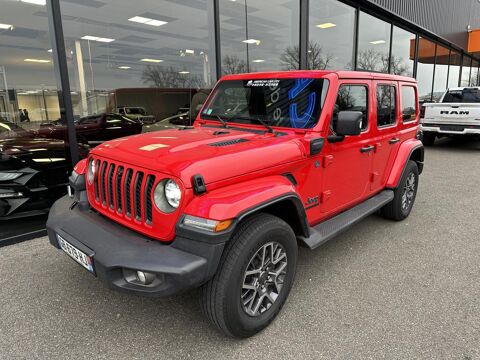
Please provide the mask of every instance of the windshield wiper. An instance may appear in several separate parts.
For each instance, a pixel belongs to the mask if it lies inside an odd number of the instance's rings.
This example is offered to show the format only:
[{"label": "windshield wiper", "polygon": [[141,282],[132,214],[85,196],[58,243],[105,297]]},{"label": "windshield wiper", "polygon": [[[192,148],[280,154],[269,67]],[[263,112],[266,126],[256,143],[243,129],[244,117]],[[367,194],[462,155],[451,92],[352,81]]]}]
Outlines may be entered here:
[{"label": "windshield wiper", "polygon": [[264,121],[261,118],[252,116],[238,116],[235,118],[250,120],[254,120],[258,122],[265,127],[268,131],[268,133],[272,133],[275,134],[275,132],[271,126],[269,125]]},{"label": "windshield wiper", "polygon": [[[217,118],[222,124],[222,125],[224,128],[228,128],[227,122],[224,120],[223,120],[221,116],[217,114],[213,114],[215,115],[211,115]],[[228,120],[230,120],[230,118],[228,117],[224,117]]]}]

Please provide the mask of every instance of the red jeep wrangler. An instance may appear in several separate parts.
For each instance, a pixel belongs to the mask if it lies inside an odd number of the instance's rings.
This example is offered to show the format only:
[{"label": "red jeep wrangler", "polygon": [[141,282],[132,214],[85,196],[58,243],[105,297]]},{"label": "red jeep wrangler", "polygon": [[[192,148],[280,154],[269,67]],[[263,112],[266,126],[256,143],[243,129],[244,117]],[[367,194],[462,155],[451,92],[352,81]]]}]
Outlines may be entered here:
[{"label": "red jeep wrangler", "polygon": [[199,287],[203,311],[213,324],[226,334],[238,337],[248,337],[265,328],[276,316],[285,302],[294,281],[298,245],[314,249],[347,229],[361,219],[377,211],[387,219],[402,220],[408,216],[414,203],[424,157],[422,144],[417,138],[419,114],[416,83],[412,78],[360,72],[295,71],[236,75],[226,76],[216,85],[192,126],[127,137],[106,142],[94,149],[87,158],[77,164],[69,181],[75,196],[60,198],[51,209],[47,225],[51,244],[65,252],[112,289],[153,296],[164,296]]}]

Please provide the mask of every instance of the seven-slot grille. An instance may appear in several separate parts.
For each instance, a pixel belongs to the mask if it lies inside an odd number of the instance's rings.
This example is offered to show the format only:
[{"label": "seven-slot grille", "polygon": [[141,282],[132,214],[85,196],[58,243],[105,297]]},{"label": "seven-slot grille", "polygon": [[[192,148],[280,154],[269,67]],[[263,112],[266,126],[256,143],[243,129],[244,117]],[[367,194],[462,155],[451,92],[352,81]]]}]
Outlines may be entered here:
[{"label": "seven-slot grille", "polygon": [[120,215],[124,215],[128,219],[151,225],[153,220],[153,215],[152,194],[155,181],[155,176],[142,171],[137,171],[131,168],[108,161],[102,160],[95,160],[96,172],[94,182],[94,193],[97,204],[101,204],[104,208],[108,208]]}]

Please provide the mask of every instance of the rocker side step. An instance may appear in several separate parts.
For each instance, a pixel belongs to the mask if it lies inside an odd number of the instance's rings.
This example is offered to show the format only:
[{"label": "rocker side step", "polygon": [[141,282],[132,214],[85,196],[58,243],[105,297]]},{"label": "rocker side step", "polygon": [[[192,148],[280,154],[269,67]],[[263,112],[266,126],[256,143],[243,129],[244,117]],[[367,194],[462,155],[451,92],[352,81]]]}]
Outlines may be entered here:
[{"label": "rocker side step", "polygon": [[347,230],[348,228],[364,218],[370,215],[394,199],[394,195],[393,190],[385,190],[380,193],[352,208],[341,213],[330,219],[325,221],[314,227],[310,227],[310,236],[307,238],[302,237],[300,238],[310,249],[314,249],[323,244],[337,235]]}]

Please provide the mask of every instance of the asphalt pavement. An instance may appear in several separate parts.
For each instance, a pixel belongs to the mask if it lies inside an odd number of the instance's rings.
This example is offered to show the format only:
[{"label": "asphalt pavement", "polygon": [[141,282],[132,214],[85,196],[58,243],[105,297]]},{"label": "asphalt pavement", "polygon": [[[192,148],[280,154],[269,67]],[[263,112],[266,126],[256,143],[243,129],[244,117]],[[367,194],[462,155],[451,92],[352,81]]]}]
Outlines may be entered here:
[{"label": "asphalt pavement", "polygon": [[210,326],[200,311],[196,292],[165,299],[148,299],[106,290],[97,280],[66,256],[50,246],[45,237],[0,249],[0,359],[294,359],[480,359],[480,142],[465,142],[445,140],[426,150],[425,167],[415,205],[410,217],[402,222],[391,222],[374,215],[315,251],[300,249],[296,282],[287,303],[278,317],[265,331],[250,339],[238,340],[227,338]]}]

